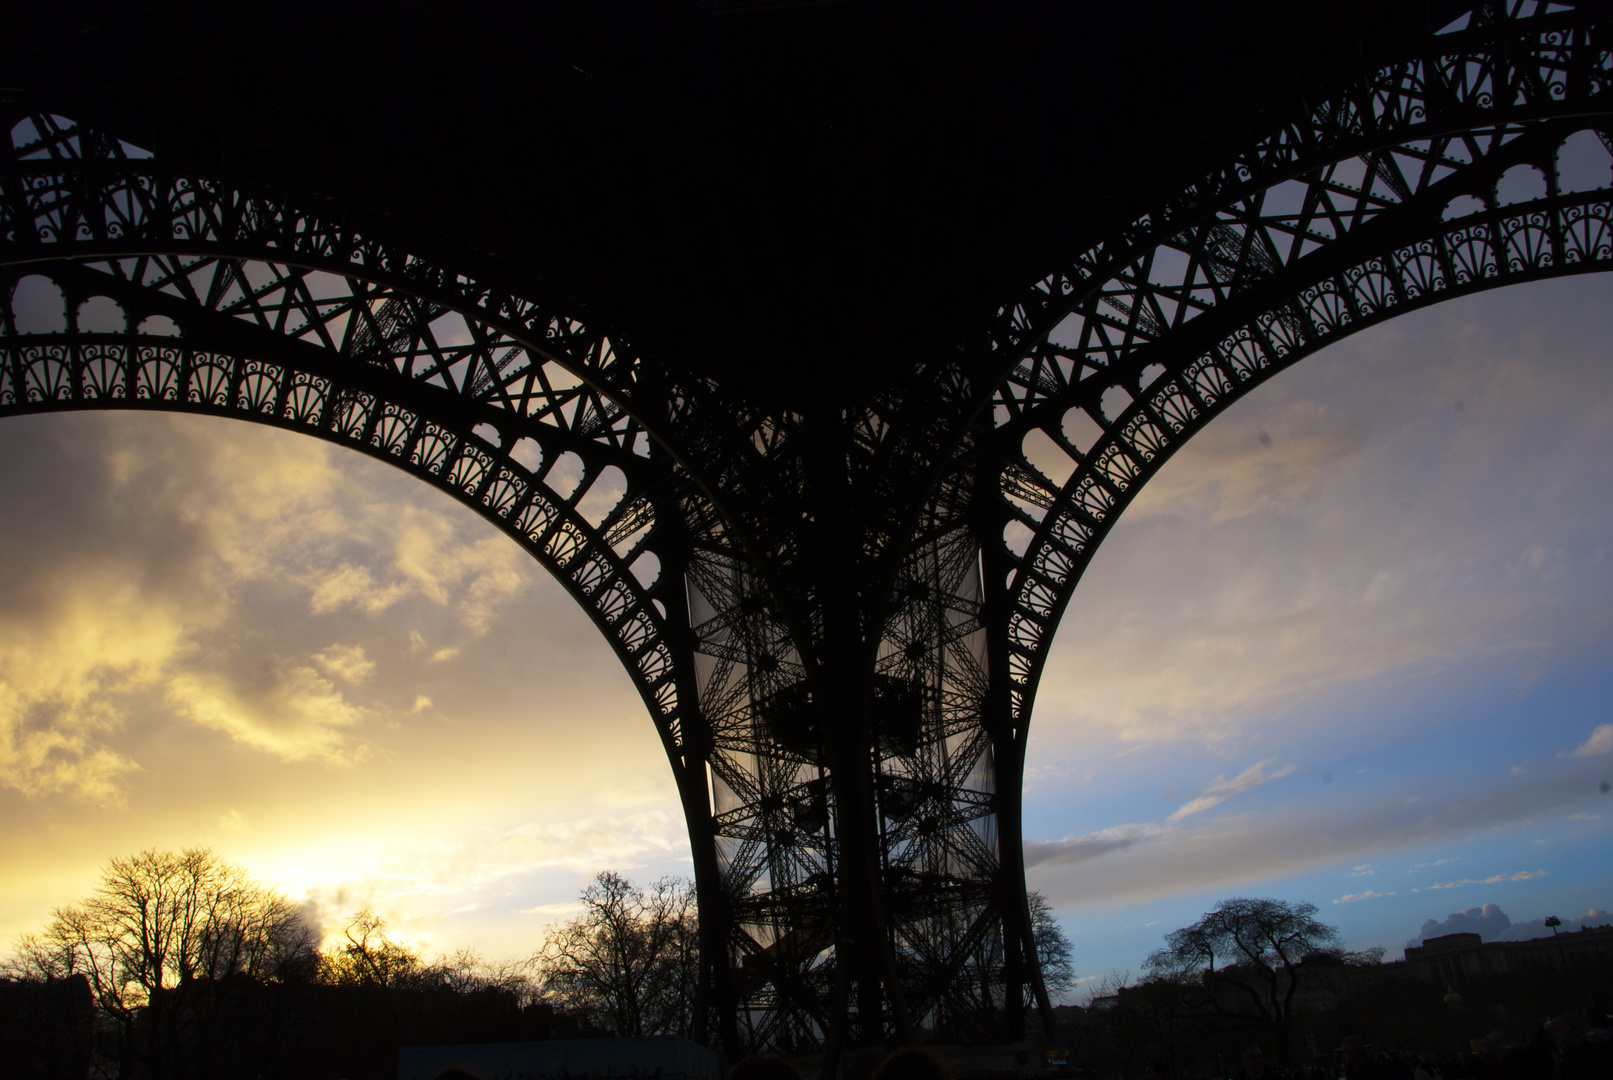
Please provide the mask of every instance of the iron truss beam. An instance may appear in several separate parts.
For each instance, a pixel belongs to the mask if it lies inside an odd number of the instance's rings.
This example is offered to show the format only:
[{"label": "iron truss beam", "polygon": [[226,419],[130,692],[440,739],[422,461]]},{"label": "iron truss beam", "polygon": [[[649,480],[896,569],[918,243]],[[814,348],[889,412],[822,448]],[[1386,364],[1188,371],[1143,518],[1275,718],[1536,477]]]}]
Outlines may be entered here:
[{"label": "iron truss beam", "polygon": [[[1557,159],[1565,139],[1586,131],[1613,150],[1613,29],[1589,8],[1510,1],[1479,6],[1429,43],[1423,55],[1376,72],[1258,143],[1220,170],[1041,282],[1021,301],[1003,309],[994,348],[1014,360],[992,396],[992,438],[1003,458],[1000,488],[1011,509],[1002,531],[1009,614],[1004,629],[1015,727],[1023,733],[1056,625],[1096,548],[1141,487],[1183,443],[1219,413],[1279,370],[1358,329],[1450,297],[1519,282],[1613,268],[1609,175],[1589,190],[1565,191]],[[1530,184],[1536,190],[1504,203],[1497,190]]]},{"label": "iron truss beam", "polygon": [[[759,405],[715,383],[664,368],[601,330],[342,227],[336,206],[312,213],[288,198],[174,173],[116,140],[44,114],[19,122],[0,172],[0,275],[48,277],[65,295],[64,327],[42,333],[0,316],[0,414],[111,407],[208,411],[305,431],[396,463],[490,518],[568,585],[633,673],[669,752],[687,818],[702,912],[702,1016],[724,1048],[823,1049],[833,1063],[847,1047],[916,1038],[999,1039],[1016,1036],[1033,1008],[1048,1016],[1025,901],[1019,800],[1030,708],[1054,629],[1091,554],[1140,487],[1192,433],[1275,371],[1358,328],[1443,298],[1518,281],[1613,268],[1613,176],[1588,191],[1565,191],[1555,167],[1558,146],[1582,129],[1608,140],[1612,31],[1596,7],[1512,2],[1484,4],[1422,50],[1315,105],[997,310],[991,332],[943,356],[916,357],[910,381],[845,407]],[[77,312],[94,295],[121,306],[123,329],[90,331]],[[1503,206],[1497,186],[1526,167],[1540,170],[1539,191]]]},{"label": "iron truss beam", "polygon": [[[21,279],[35,274],[54,282],[63,296],[63,323],[44,332],[19,325],[10,303],[0,314],[0,415],[88,408],[156,408],[235,416],[314,434],[397,464],[487,516],[563,582],[615,646],[658,722],[670,751],[682,753],[675,679],[664,617],[654,603],[655,559],[640,562],[656,524],[654,500],[659,474],[646,430],[602,388],[635,375],[610,338],[574,321],[419,261],[321,217],[211,180],[169,174],[141,151],[55,116],[16,119],[0,170],[0,270],[8,297]],[[79,325],[82,302],[98,295],[117,302],[123,328],[90,330]]]}]

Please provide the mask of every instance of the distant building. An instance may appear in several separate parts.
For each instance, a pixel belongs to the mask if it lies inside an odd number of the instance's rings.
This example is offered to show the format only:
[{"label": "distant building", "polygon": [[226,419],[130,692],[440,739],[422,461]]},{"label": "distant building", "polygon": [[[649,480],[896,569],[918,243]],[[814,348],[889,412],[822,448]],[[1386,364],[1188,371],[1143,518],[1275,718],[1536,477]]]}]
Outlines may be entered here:
[{"label": "distant building", "polygon": [[1490,974],[1546,970],[1560,970],[1596,959],[1613,960],[1613,926],[1605,925],[1575,932],[1520,941],[1483,941],[1478,933],[1457,933],[1426,939],[1421,946],[1408,947],[1405,951],[1405,963],[1422,980],[1455,986],[1471,978]]}]

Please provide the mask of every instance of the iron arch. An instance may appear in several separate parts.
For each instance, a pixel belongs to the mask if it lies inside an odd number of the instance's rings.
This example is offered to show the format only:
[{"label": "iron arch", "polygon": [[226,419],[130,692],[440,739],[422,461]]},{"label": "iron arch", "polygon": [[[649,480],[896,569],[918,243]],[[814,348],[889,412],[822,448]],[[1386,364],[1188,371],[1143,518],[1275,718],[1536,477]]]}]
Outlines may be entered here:
[{"label": "iron arch", "polygon": [[[1003,532],[993,537],[1008,614],[1001,629],[1014,735],[1022,744],[1053,633],[1087,564],[1123,510],[1176,449],[1235,401],[1287,366],[1356,330],[1447,298],[1530,280],[1613,269],[1613,167],[1579,190],[1566,190],[1558,159],[1565,140],[1588,130],[1613,153],[1613,39],[1579,12],[1514,2],[1480,6],[1433,40],[1441,48],[1376,73],[1255,146],[1246,154],[1037,287],[1034,297],[1006,310],[997,348],[1021,356],[993,396],[992,437],[1002,457]],[[1514,202],[1498,187],[1520,167],[1538,171],[1543,191]],[[1038,452],[1025,449],[1031,433],[1040,433]]]},{"label": "iron arch", "polygon": [[[297,208],[211,181],[167,174],[136,149],[53,115],[19,120],[0,174],[0,284],[7,302],[0,314],[0,416],[82,409],[158,409],[234,417],[310,434],[391,463],[446,492],[509,534],[571,592],[617,651],[650,710],[676,770],[685,754],[675,671],[663,609],[654,597],[658,566],[635,568],[656,528],[657,465],[647,432],[602,386],[632,377],[632,361],[589,327],[426,264]],[[19,325],[10,300],[21,279],[50,280],[63,298],[62,326],[42,331]],[[109,298],[123,314],[121,331],[82,327],[78,308],[90,298]]]},{"label": "iron arch", "polygon": [[[722,407],[699,409],[693,396],[599,329],[469,277],[441,268],[286,200],[203,177],[176,175],[141,150],[54,114],[37,113],[12,123],[10,145],[0,150],[0,346],[0,415],[108,408],[183,411],[238,418],[310,434],[391,463],[444,491],[503,530],[557,578],[598,625],[641,693],[670,761],[689,827],[702,912],[703,957],[726,954],[726,900],[712,828],[707,766],[713,740],[698,698],[685,576],[694,543],[729,551],[734,541],[718,498],[727,457],[701,441],[733,417]],[[18,325],[10,299],[23,278],[44,277],[62,294],[62,324],[40,333]],[[695,1014],[715,1019],[729,1045],[734,1039],[727,963],[705,961]],[[123,325],[116,331],[80,324],[79,306],[94,298],[117,304]],[[591,499],[613,472],[622,488]]]}]

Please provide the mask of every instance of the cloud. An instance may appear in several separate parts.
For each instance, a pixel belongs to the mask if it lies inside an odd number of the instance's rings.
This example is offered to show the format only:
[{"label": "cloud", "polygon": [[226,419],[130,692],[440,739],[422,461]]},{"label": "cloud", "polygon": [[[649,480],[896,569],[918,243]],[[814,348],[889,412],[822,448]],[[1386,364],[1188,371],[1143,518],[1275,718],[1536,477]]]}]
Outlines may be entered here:
[{"label": "cloud", "polygon": [[460,540],[453,522],[441,515],[417,514],[396,533],[391,568],[405,585],[432,602],[444,606],[456,600],[462,624],[476,633],[484,633],[504,603],[528,583],[531,558],[503,536],[490,536],[467,544]]},{"label": "cloud", "polygon": [[1176,831],[1184,819],[1220,804],[1226,800],[1293,772],[1298,766],[1288,765],[1268,774],[1264,769],[1272,762],[1268,759],[1251,766],[1230,780],[1220,774],[1206,787],[1192,795],[1189,802],[1168,817],[1165,823],[1130,823],[1049,842],[1027,841],[1024,846],[1026,865],[1064,866],[1091,860],[1115,851],[1125,850],[1147,841],[1167,836]]},{"label": "cloud", "polygon": [[[123,807],[125,800],[120,786],[123,776],[140,768],[136,762],[108,748],[92,745],[86,737],[48,729],[17,732],[8,717],[0,723],[0,782],[30,798],[63,793],[108,807]],[[0,702],[0,712],[4,712],[8,703]]]},{"label": "cloud", "polygon": [[[1428,920],[1423,925],[1417,936],[1407,941],[1408,948],[1419,945],[1428,938],[1454,933],[1477,933],[1486,941],[1521,941],[1550,936],[1553,929],[1546,926],[1544,917],[1515,924],[1497,904],[1486,904],[1449,914],[1444,920]],[[1613,918],[1607,910],[1593,907],[1583,916],[1562,920],[1559,932],[1565,933],[1584,928],[1606,925]]]},{"label": "cloud", "polygon": [[[1563,346],[1551,362],[1523,327],[1538,327],[1543,316],[1519,300],[1509,310],[1529,314],[1506,328],[1490,315],[1450,308],[1342,343],[1238,403],[1181,449],[1138,494],[1091,562],[1057,632],[1038,693],[1037,724],[1056,724],[1073,745],[1096,731],[1134,742],[1225,742],[1293,720],[1294,706],[1441,671],[1481,655],[1524,676],[1550,656],[1607,638],[1603,600],[1613,562],[1601,560],[1609,482],[1592,464],[1613,435],[1613,409],[1571,388],[1613,389],[1590,333]],[[1530,513],[1504,520],[1485,501],[1500,490],[1514,492]],[[1605,282],[1579,294],[1605,301]]]},{"label": "cloud", "polygon": [[363,721],[366,711],[349,703],[330,681],[308,666],[270,670],[246,685],[225,675],[197,672],[181,673],[168,681],[166,696],[171,705],[198,724],[224,733],[239,744],[273,754],[288,762],[316,759],[335,765],[353,765],[369,755],[367,746],[349,747],[344,730]]},{"label": "cloud", "polygon": [[1049,842],[1028,841],[1024,844],[1026,867],[1042,865],[1056,866],[1073,864],[1093,859],[1113,851],[1126,849],[1143,842],[1166,834],[1168,830],[1162,826],[1146,823],[1117,826],[1082,835]]},{"label": "cloud", "polygon": [[347,645],[333,644],[321,653],[315,654],[313,658],[328,675],[353,684],[362,683],[374,673],[376,665],[366,657],[363,645]]},{"label": "cloud", "polygon": [[325,614],[351,606],[373,614],[386,610],[407,593],[407,587],[402,583],[393,583],[384,588],[378,587],[371,570],[365,566],[357,566],[344,562],[328,573],[311,575],[306,579],[309,586],[309,607],[314,614]]},{"label": "cloud", "polygon": [[32,799],[60,793],[105,806],[122,806],[121,780],[140,766],[133,760],[104,741],[123,727],[127,701],[158,682],[167,665],[187,648],[187,638],[195,623],[177,606],[144,596],[113,567],[66,566],[29,583],[41,592],[31,610],[0,610],[0,783]]},{"label": "cloud", "polygon": [[1336,416],[1318,401],[1291,401],[1258,421],[1269,430],[1253,431],[1249,422],[1226,424],[1210,428],[1195,439],[1195,453],[1188,466],[1163,472],[1142,491],[1127,514],[1142,517],[1160,515],[1204,517],[1213,525],[1263,512],[1280,513],[1300,502],[1340,460],[1359,452],[1367,440],[1363,424]]},{"label": "cloud", "polygon": [[[1430,785],[1416,806],[1366,793],[1342,804],[1329,798],[1326,789],[1271,812],[1196,816],[1173,824],[1120,826],[1097,830],[1050,843],[1026,842],[1027,866],[1034,868],[1034,887],[1044,892],[1055,906],[1126,903],[1224,888],[1242,888],[1253,882],[1284,878],[1319,867],[1369,865],[1370,856],[1434,845],[1539,818],[1561,816],[1577,802],[1594,797],[1593,766],[1566,757],[1479,795],[1459,783],[1443,791]],[[1405,891],[1424,892],[1480,885],[1475,877],[1467,876]]]},{"label": "cloud", "polygon": [[[343,562],[330,570],[312,566],[298,577],[308,590],[310,611],[320,615],[350,608],[374,615],[392,608],[403,599],[415,594],[439,606],[455,605],[463,625],[479,634],[485,632],[504,604],[529,583],[528,556],[503,536],[492,536],[467,544],[457,540],[455,523],[439,515],[426,514],[407,506],[402,516],[418,519],[403,526],[391,542],[391,562],[380,569],[390,578],[383,579],[372,566]],[[458,650],[447,646],[435,655],[446,659]]]},{"label": "cloud", "polygon": [[[0,669],[0,940],[39,928],[53,906],[80,898],[108,854],[208,841],[293,897],[329,885],[374,905],[407,932],[493,952],[529,950],[532,919],[514,911],[567,898],[600,866],[619,866],[647,879],[687,871],[688,845],[669,768],[629,676],[574,601],[491,524],[405,473],[308,438],[216,418],[111,412],[0,419]],[[551,822],[588,819],[565,835],[521,836],[521,821]],[[632,815],[654,809],[672,816],[640,822]],[[433,653],[454,651],[459,660],[431,665]],[[518,809],[507,795],[528,790]]]},{"label": "cloud", "polygon": [[1350,894],[1337,898],[1332,901],[1334,905],[1358,902],[1365,900],[1397,895],[1396,891],[1383,892],[1368,890],[1360,893]]},{"label": "cloud", "polygon": [[518,913],[525,916],[535,916],[550,922],[561,921],[578,913],[581,909],[581,905],[577,902],[572,902],[544,904],[522,909]]},{"label": "cloud", "polygon": [[404,928],[427,912],[439,919],[497,900],[520,916],[556,921],[577,911],[574,890],[566,900],[511,906],[506,897],[528,891],[534,875],[557,874],[578,885],[603,868],[615,868],[633,878],[636,868],[686,848],[682,823],[674,812],[651,810],[626,815],[588,816],[562,821],[529,822],[503,829],[476,826],[346,842],[322,853],[324,865],[313,870],[317,880],[302,887],[317,924],[329,934],[356,910],[371,907]]},{"label": "cloud", "polygon": [[[149,744],[126,737],[127,719],[169,716],[228,734],[236,743],[286,760],[353,764],[366,756],[351,734],[377,704],[351,695],[379,674],[375,641],[390,628],[374,617],[430,626],[438,659],[456,654],[455,634],[481,636],[532,580],[530,560],[514,543],[400,474],[397,492],[346,466],[349,457],[316,441],[243,425],[189,417],[115,416],[84,418],[47,417],[5,421],[0,449],[12,466],[0,495],[15,512],[0,536],[0,564],[6,567],[0,599],[0,785],[32,799],[61,795],[116,807]],[[288,612],[298,602],[330,633],[339,626],[344,637],[299,664],[273,660]],[[369,692],[381,697],[406,689],[391,679]],[[56,479],[29,487],[36,475]]]},{"label": "cloud", "polygon": [[1408,947],[1419,945],[1428,938],[1457,933],[1477,933],[1486,940],[1494,940],[1512,926],[1511,920],[1499,906],[1494,904],[1487,904],[1448,914],[1444,920],[1427,920],[1416,936],[1407,942]]},{"label": "cloud", "polygon": [[1024,845],[1026,866],[1065,866],[1087,861],[1149,841],[1168,836],[1180,829],[1183,820],[1273,780],[1291,774],[1298,766],[1288,765],[1268,774],[1264,769],[1271,763],[1270,759],[1257,763],[1230,780],[1220,774],[1208,786],[1190,796],[1190,801],[1168,817],[1165,823],[1130,823],[1049,842],[1027,841]]},{"label": "cloud", "polygon": [[[1543,916],[1526,922],[1516,923],[1497,936],[1494,940],[1527,940],[1549,936],[1553,933],[1552,928],[1546,927]],[[1556,931],[1563,933],[1573,932],[1581,929],[1608,925],[1613,918],[1609,911],[1592,906],[1586,915],[1575,918],[1564,918]]]},{"label": "cloud", "polygon": [[1602,724],[1595,729],[1587,740],[1573,751],[1575,757],[1584,757],[1613,753],[1613,724]]},{"label": "cloud", "polygon": [[[1548,872],[1541,870],[1534,870],[1499,874],[1483,879],[1483,884],[1493,884],[1505,882],[1520,882],[1543,876]],[[1477,879],[1465,878],[1446,882],[1427,885],[1411,890],[1415,892],[1439,890],[1463,887],[1480,883]]]},{"label": "cloud", "polygon": [[[506,537],[475,528],[476,537],[467,536],[468,514],[424,488],[411,486],[396,494],[362,484],[340,452],[315,440],[233,431],[222,437],[218,430],[170,423],[171,436],[155,463],[136,457],[123,445],[112,450],[124,488],[153,485],[152,471],[167,468],[178,483],[166,484],[157,511],[169,504],[195,522],[205,541],[204,554],[222,563],[230,579],[245,582],[281,575],[305,589],[310,612],[318,615],[353,610],[373,615],[392,610],[411,596],[456,611],[462,626],[482,634],[499,609],[531,581],[531,559]],[[202,456],[185,455],[194,446]]]},{"label": "cloud", "polygon": [[1250,767],[1229,782],[1223,775],[1217,777],[1212,783],[1192,797],[1190,801],[1173,813],[1167,820],[1174,823],[1220,804],[1228,798],[1248,791],[1294,772],[1298,766],[1289,764],[1268,775],[1263,769],[1272,762],[1269,758]]}]

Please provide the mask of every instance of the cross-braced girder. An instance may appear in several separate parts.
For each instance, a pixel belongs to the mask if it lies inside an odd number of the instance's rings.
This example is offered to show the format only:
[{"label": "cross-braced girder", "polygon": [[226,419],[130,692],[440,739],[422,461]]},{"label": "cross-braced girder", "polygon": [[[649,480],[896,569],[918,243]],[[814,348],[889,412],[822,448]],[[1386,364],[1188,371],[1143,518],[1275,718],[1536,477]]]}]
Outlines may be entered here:
[{"label": "cross-braced girder", "polygon": [[[1013,509],[1004,526],[1012,615],[1006,625],[1016,723],[1026,722],[1052,633],[1083,570],[1124,507],[1174,450],[1226,407],[1279,370],[1359,328],[1446,298],[1520,281],[1612,268],[1608,174],[1565,190],[1558,155],[1569,138],[1594,138],[1613,149],[1613,35],[1606,24],[1566,5],[1483,4],[1432,41],[1425,55],[1374,73],[1270,137],[1038,286],[1026,299],[1004,310],[996,346],[1019,360],[993,396],[995,434],[1006,460],[1000,484]],[[1519,170],[1532,170],[1538,187],[1525,195],[1497,190],[1529,183]]]},{"label": "cross-braced girder", "polygon": [[[569,586],[632,671],[667,746],[687,816],[702,912],[703,1000],[711,1035],[726,1046],[829,1050],[893,1040],[1009,1038],[1035,1006],[1046,1010],[1025,897],[1019,794],[1034,691],[1058,620],[1093,552],[1140,487],[1189,436],[1271,374],[1358,328],[1443,298],[1518,281],[1613,268],[1613,174],[1570,191],[1556,166],[1567,138],[1609,139],[1613,29],[1593,5],[1484,3],[1411,54],[1294,113],[1201,177],[980,320],[991,332],[911,362],[911,377],[864,394],[765,405],[632,350],[616,335],[347,227],[288,198],[172,171],[115,140],[42,113],[19,125],[0,177],[0,273],[49,277],[65,296],[64,327],[39,331],[0,318],[0,414],[105,407],[180,409],[235,416],[309,432],[399,464],[492,519]],[[96,295],[116,301],[126,322],[118,331],[81,326],[78,305]],[[1532,168],[1540,183],[1519,195],[1515,180]]]},{"label": "cross-braced girder", "polygon": [[[22,277],[42,276],[58,286],[63,304],[60,329],[20,326],[10,304],[1,318],[0,414],[82,408],[159,408],[230,415],[312,433],[398,464],[488,516],[568,586],[620,653],[673,748],[679,745],[676,690],[663,619],[645,589],[654,582],[654,560],[634,567],[654,526],[655,467],[644,428],[584,378],[632,380],[612,342],[584,325],[432,267],[310,213],[206,179],[168,174],[141,151],[47,113],[16,121],[0,185],[0,232],[8,297]],[[80,305],[98,295],[119,304],[121,330],[80,326]]]}]

